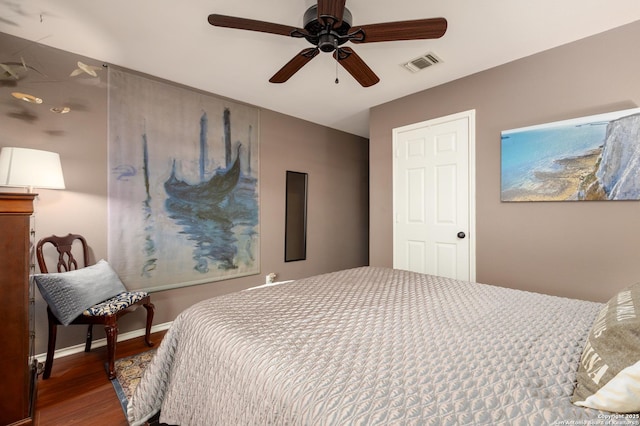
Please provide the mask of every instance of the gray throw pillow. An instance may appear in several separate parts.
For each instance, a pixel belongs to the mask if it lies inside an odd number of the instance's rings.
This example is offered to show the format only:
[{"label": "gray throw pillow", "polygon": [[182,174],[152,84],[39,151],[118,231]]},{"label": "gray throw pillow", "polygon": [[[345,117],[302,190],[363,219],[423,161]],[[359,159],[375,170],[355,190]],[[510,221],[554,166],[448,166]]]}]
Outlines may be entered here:
[{"label": "gray throw pillow", "polygon": [[86,309],[96,304],[127,291],[117,274],[105,260],[101,260],[94,265],[72,271],[59,273],[37,274],[32,275],[44,299],[47,303],[55,317],[64,325],[68,325]]},{"label": "gray throw pillow", "polygon": [[572,400],[576,405],[618,413],[633,413],[640,412],[640,283],[628,287],[617,294],[604,306],[595,320],[586,342],[577,372],[577,383]]}]

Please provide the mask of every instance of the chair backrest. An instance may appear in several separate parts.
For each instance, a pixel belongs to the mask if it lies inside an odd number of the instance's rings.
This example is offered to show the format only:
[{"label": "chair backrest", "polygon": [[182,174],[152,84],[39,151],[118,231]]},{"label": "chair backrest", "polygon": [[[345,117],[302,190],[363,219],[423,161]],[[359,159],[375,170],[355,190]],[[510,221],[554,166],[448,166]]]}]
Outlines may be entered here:
[{"label": "chair backrest", "polygon": [[[87,266],[89,266],[88,247],[85,238],[78,234],[70,234],[61,237],[54,235],[42,239],[37,243],[36,250],[36,256],[41,273],[49,273],[43,251],[43,246],[48,243],[52,244],[56,249],[58,253],[57,272],[66,272]],[[82,263],[80,266],[72,251],[74,242],[79,242],[82,250]]]}]

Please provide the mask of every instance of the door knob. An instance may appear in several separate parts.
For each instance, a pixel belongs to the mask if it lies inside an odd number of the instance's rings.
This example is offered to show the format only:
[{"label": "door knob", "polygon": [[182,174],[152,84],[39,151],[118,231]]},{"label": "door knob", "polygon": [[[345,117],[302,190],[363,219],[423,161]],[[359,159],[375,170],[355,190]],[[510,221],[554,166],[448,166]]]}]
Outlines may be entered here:
[{"label": "door knob", "polygon": [[457,235],[458,238],[463,239],[467,236],[466,235],[465,233],[461,231],[462,232],[458,232]]}]

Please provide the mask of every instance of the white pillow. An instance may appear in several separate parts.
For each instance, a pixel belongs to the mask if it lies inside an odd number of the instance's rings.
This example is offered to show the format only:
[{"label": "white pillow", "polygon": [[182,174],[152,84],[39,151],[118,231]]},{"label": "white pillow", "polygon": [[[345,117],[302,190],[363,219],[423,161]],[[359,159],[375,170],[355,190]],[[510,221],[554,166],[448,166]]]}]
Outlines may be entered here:
[{"label": "white pillow", "polygon": [[619,413],[630,413],[640,411],[640,360],[637,363],[624,369],[602,387],[583,401],[577,401],[575,405],[591,408]]}]

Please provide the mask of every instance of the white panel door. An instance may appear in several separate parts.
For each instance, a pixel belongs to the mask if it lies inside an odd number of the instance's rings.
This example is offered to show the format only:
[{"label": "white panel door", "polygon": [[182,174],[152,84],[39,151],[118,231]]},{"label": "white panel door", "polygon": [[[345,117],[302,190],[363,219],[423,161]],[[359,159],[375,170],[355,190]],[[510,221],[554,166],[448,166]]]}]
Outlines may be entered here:
[{"label": "white panel door", "polygon": [[394,199],[394,240],[393,244],[394,268],[402,269],[471,281],[475,280],[475,263],[473,237],[474,213],[472,168],[472,137],[473,111],[394,129],[393,195]]}]

